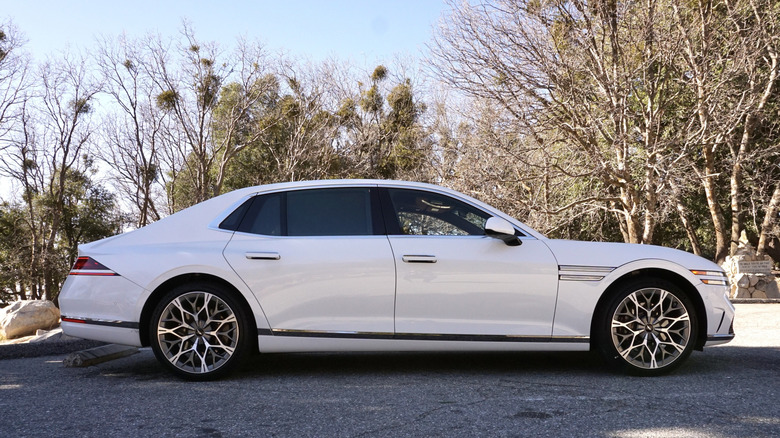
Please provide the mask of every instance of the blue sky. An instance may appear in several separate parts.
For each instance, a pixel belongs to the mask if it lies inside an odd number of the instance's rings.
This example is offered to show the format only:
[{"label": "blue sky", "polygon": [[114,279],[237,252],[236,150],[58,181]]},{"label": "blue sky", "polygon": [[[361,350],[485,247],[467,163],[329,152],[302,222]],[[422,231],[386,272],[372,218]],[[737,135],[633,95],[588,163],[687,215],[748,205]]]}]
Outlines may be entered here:
[{"label": "blue sky", "polygon": [[[185,18],[193,27],[197,38],[204,42],[215,41],[225,48],[231,48],[239,36],[262,42],[270,52],[284,52],[293,57],[316,62],[332,57],[348,61],[351,65],[371,71],[379,63],[391,64],[396,56],[420,58],[440,17],[448,8],[443,0],[207,0],[128,0],[124,1],[106,0],[0,0],[0,24],[10,20],[27,38],[24,49],[30,52],[35,60],[40,61],[67,48],[88,51],[95,46],[97,39],[104,36],[114,38],[123,33],[132,38],[141,37],[150,32],[173,37],[178,36]],[[0,178],[0,200],[12,191],[6,178]]]},{"label": "blue sky", "polygon": [[447,7],[442,0],[288,0],[164,1],[134,0],[124,1],[102,0],[64,1],[44,0],[1,0],[0,5],[0,22],[10,19],[27,36],[26,48],[39,60],[69,46],[73,49],[89,49],[101,35],[114,37],[124,32],[131,37],[140,37],[149,32],[158,32],[164,36],[174,36],[180,31],[182,20],[186,18],[192,25],[198,38],[205,41],[215,41],[224,47],[231,47],[239,35],[263,42],[270,51],[285,51],[291,55],[317,61],[332,56],[369,68],[379,62],[389,62],[395,54],[419,57],[430,39],[432,30]]}]

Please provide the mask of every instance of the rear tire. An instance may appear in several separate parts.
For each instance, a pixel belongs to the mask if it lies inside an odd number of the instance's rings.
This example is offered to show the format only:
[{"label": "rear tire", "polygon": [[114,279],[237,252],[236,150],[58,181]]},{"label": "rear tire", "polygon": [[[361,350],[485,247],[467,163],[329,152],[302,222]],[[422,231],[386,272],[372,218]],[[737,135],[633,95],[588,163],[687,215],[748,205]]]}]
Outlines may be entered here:
[{"label": "rear tire", "polygon": [[156,306],[151,319],[149,329],[151,345],[157,359],[175,374],[189,380],[210,380],[225,375],[239,365],[251,350],[252,334],[248,316],[239,301],[221,287],[208,283],[193,283],[177,287],[166,294]]},{"label": "rear tire", "polygon": [[651,376],[667,373],[682,364],[691,353],[698,337],[698,318],[693,303],[681,289],[671,282],[662,279],[642,278],[631,282],[622,287],[606,304],[598,316],[596,334],[598,348],[607,362],[614,367],[634,375]]}]

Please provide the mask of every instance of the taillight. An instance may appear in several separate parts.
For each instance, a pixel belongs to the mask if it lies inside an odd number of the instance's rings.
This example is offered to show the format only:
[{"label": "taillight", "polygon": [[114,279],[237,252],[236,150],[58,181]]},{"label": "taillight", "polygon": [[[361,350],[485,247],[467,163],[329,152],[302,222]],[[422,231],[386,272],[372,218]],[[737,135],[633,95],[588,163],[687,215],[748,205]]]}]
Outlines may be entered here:
[{"label": "taillight", "polygon": [[78,257],[78,258],[69,274],[70,275],[82,275],[105,276],[117,276],[119,275],[90,257]]}]

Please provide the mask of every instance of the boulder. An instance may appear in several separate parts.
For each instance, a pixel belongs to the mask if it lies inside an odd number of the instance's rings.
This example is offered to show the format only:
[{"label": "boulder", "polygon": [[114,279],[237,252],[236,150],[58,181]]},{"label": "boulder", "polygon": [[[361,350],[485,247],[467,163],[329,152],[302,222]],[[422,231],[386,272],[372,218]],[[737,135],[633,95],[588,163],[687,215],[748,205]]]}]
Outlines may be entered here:
[{"label": "boulder", "polygon": [[59,324],[60,312],[52,301],[44,300],[21,300],[13,303],[9,306],[0,310],[0,339],[12,339],[35,334],[38,329],[49,330],[55,327]]},{"label": "boulder", "polygon": [[780,287],[778,287],[778,281],[780,281],[780,279],[773,279],[773,281],[769,282],[767,285],[766,290],[766,294],[768,298],[780,298]]},{"label": "boulder", "polygon": [[739,287],[737,290],[736,295],[732,298],[750,298],[751,296],[749,291],[745,288]]},{"label": "boulder", "polygon": [[751,294],[751,298],[758,299],[765,299],[767,298],[767,294],[764,291],[760,290],[756,290]]}]

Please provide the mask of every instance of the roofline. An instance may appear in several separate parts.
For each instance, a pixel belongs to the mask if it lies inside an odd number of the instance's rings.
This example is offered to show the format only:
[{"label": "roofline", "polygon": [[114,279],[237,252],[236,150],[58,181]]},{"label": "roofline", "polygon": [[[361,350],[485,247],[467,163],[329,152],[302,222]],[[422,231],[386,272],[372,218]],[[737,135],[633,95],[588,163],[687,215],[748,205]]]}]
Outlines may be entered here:
[{"label": "roofline", "polygon": [[434,184],[409,181],[377,179],[327,179],[323,180],[310,180],[276,183],[249,187],[231,192],[238,194],[242,198],[255,194],[293,189],[342,186],[349,186],[360,187],[373,186],[415,188],[444,193],[480,207],[512,223],[529,236],[538,239],[547,239],[544,235],[520,221],[484,202],[465,194],[449,188]]}]

